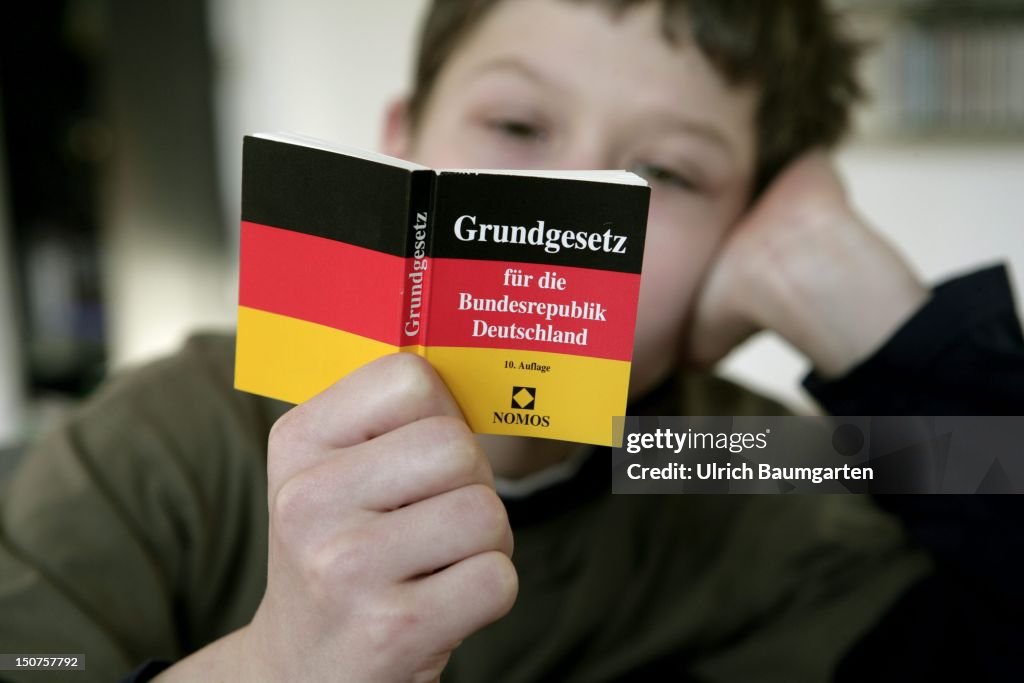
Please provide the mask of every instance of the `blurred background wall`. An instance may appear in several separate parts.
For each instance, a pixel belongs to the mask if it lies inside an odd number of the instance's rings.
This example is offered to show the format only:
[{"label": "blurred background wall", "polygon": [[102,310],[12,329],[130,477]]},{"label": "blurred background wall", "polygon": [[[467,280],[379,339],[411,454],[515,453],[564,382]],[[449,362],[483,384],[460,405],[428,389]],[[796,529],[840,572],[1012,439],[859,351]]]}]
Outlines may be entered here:
[{"label": "blurred background wall", "polygon": [[[362,147],[377,147],[383,107],[405,89],[422,0],[289,0],[183,0],[173,3],[134,3],[127,0],[57,0],[25,6],[28,18],[0,28],[0,71],[7,182],[0,181],[0,208],[7,206],[8,229],[0,244],[0,436],[36,432],[47,407],[75,401],[111,370],[169,352],[197,327],[231,328],[234,321],[236,239],[241,138],[244,132],[292,130]],[[860,210],[932,281],[996,260],[1012,262],[1018,292],[1024,284],[1024,208],[1018,196],[1024,185],[1024,14],[1019,1],[845,0],[859,31],[879,42],[864,69],[876,98],[861,116],[860,135],[838,158]],[[760,335],[728,358],[720,371],[803,410],[814,410],[797,385],[806,368],[801,358],[772,335]]]}]

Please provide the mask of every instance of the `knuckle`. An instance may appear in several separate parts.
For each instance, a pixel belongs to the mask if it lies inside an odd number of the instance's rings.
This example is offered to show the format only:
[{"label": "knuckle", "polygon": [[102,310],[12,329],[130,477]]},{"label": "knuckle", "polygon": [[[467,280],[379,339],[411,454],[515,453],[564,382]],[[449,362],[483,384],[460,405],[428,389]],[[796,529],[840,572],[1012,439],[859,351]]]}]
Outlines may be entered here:
[{"label": "knuckle", "polygon": [[435,416],[424,421],[430,432],[430,437],[442,444],[445,452],[445,464],[453,483],[463,483],[478,482],[493,483],[493,478],[490,473],[490,466],[478,441],[464,420],[448,416]]},{"label": "knuckle", "polygon": [[425,680],[435,680],[448,656],[443,651],[455,644],[438,642],[435,620],[436,614],[428,612],[423,602],[400,592],[391,592],[378,595],[372,600],[364,602],[359,611],[360,630],[363,638],[362,651],[370,662],[376,663],[372,668],[381,672],[393,669],[395,662],[423,661],[425,653],[436,653],[423,664],[435,668],[435,675]]},{"label": "knuckle", "polygon": [[316,595],[326,596],[337,595],[340,589],[348,592],[357,591],[359,586],[364,584],[367,578],[372,575],[373,545],[362,533],[350,532],[326,544],[310,548],[303,554],[302,565],[303,573],[308,586]]},{"label": "knuckle", "polygon": [[307,416],[308,411],[303,403],[289,410],[276,420],[272,425],[267,438],[268,455],[275,455],[288,454],[295,451],[298,444],[311,444],[315,442],[315,432]]},{"label": "knuckle", "polygon": [[268,437],[268,450],[274,452],[287,447],[292,439],[292,435],[295,430],[296,415],[293,409],[285,413],[272,424]]},{"label": "knuckle", "polygon": [[490,596],[491,616],[495,619],[499,618],[511,610],[517,598],[519,586],[518,575],[513,563],[509,557],[499,552],[489,552],[485,558],[478,576],[479,586],[482,595]]},{"label": "knuckle", "polygon": [[273,527],[279,533],[283,533],[290,536],[293,531],[305,528],[312,515],[310,503],[310,492],[304,478],[300,475],[291,478],[284,482],[278,490],[273,501],[271,515]]},{"label": "knuckle", "polygon": [[425,399],[431,396],[436,389],[435,377],[432,369],[426,361],[417,355],[410,353],[399,353],[390,357],[390,361],[392,377],[392,385],[397,392],[409,398],[418,399]]},{"label": "knuckle", "polygon": [[394,604],[390,601],[381,601],[365,615],[364,628],[370,650],[374,652],[393,651],[409,641],[412,635],[424,627],[425,615],[419,613],[406,604]]},{"label": "knuckle", "polygon": [[448,416],[434,416],[424,421],[426,426],[430,431],[429,438],[434,439],[442,445],[451,463],[457,468],[464,468],[468,471],[475,469],[483,455],[473,435],[468,426],[463,420]]},{"label": "knuckle", "polygon": [[473,450],[476,442],[472,432],[465,421],[455,417],[443,415],[439,415],[428,418],[423,421],[434,431],[437,438],[444,440],[453,446],[466,448]]},{"label": "knuckle", "polygon": [[487,532],[489,537],[497,539],[503,538],[509,527],[506,509],[494,490],[482,484],[474,484],[463,488],[464,503],[464,514]]},{"label": "knuckle", "polygon": [[388,363],[399,371],[419,372],[424,373],[430,369],[429,363],[422,357],[416,353],[399,352],[386,357]]}]

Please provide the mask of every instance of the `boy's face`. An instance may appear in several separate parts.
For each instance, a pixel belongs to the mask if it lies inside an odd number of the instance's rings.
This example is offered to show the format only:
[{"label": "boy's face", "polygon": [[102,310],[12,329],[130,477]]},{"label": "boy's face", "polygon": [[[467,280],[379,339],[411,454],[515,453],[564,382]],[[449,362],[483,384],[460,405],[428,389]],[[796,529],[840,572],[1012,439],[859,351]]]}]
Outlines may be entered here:
[{"label": "boy's face", "polygon": [[453,53],[440,75],[412,137],[400,120],[391,124],[386,140],[387,152],[438,167],[553,169],[630,169],[648,178],[652,192],[630,392],[635,395],[654,386],[676,362],[686,317],[699,283],[720,244],[749,201],[754,171],[756,91],[728,87],[694,44],[671,45],[663,38],[659,5],[651,1],[616,18],[600,5],[575,4],[559,0],[506,0],[498,5]]}]

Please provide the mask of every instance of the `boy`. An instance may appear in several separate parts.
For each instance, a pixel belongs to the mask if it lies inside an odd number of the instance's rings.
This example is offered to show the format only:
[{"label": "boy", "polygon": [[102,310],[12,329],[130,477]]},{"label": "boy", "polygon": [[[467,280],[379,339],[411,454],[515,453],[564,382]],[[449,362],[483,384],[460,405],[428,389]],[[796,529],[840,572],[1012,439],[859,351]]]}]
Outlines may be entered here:
[{"label": "boy", "polygon": [[[735,680],[826,680],[851,648],[929,567],[928,557],[909,546],[899,525],[862,497],[612,497],[607,494],[606,459],[566,443],[473,436],[438,377],[416,357],[401,354],[369,364],[295,410],[230,391],[230,341],[208,339],[110,389],[30,459],[5,504],[0,603],[15,625],[0,627],[4,647],[85,651],[91,676],[108,678],[150,657],[180,660],[157,680],[433,681],[441,675],[458,681]],[[763,3],[526,0],[437,1],[428,19],[414,93],[387,113],[384,151],[439,167],[632,168],[650,178],[653,189],[631,388],[631,412],[654,414],[777,414],[778,407],[718,380],[675,371],[684,362],[710,365],[755,329],[770,326],[810,356],[822,388],[873,354],[930,296],[905,265],[850,209],[826,157],[809,150],[838,140],[857,89],[851,73],[854,49],[836,34],[820,4],[809,0]]]}]

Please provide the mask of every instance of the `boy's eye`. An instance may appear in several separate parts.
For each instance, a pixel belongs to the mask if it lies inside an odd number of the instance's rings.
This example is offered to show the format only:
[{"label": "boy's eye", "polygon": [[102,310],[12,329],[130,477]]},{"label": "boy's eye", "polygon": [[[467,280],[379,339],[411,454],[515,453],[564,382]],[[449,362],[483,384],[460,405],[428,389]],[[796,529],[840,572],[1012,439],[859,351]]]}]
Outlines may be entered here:
[{"label": "boy's eye", "polygon": [[487,126],[493,130],[505,136],[519,140],[528,141],[538,140],[542,138],[543,134],[540,127],[532,123],[525,121],[510,119],[496,119],[487,122]]},{"label": "boy's eye", "polygon": [[686,190],[691,190],[695,189],[694,183],[681,174],[666,167],[651,163],[639,163],[633,168],[633,172],[645,178],[651,183],[677,189]]}]

